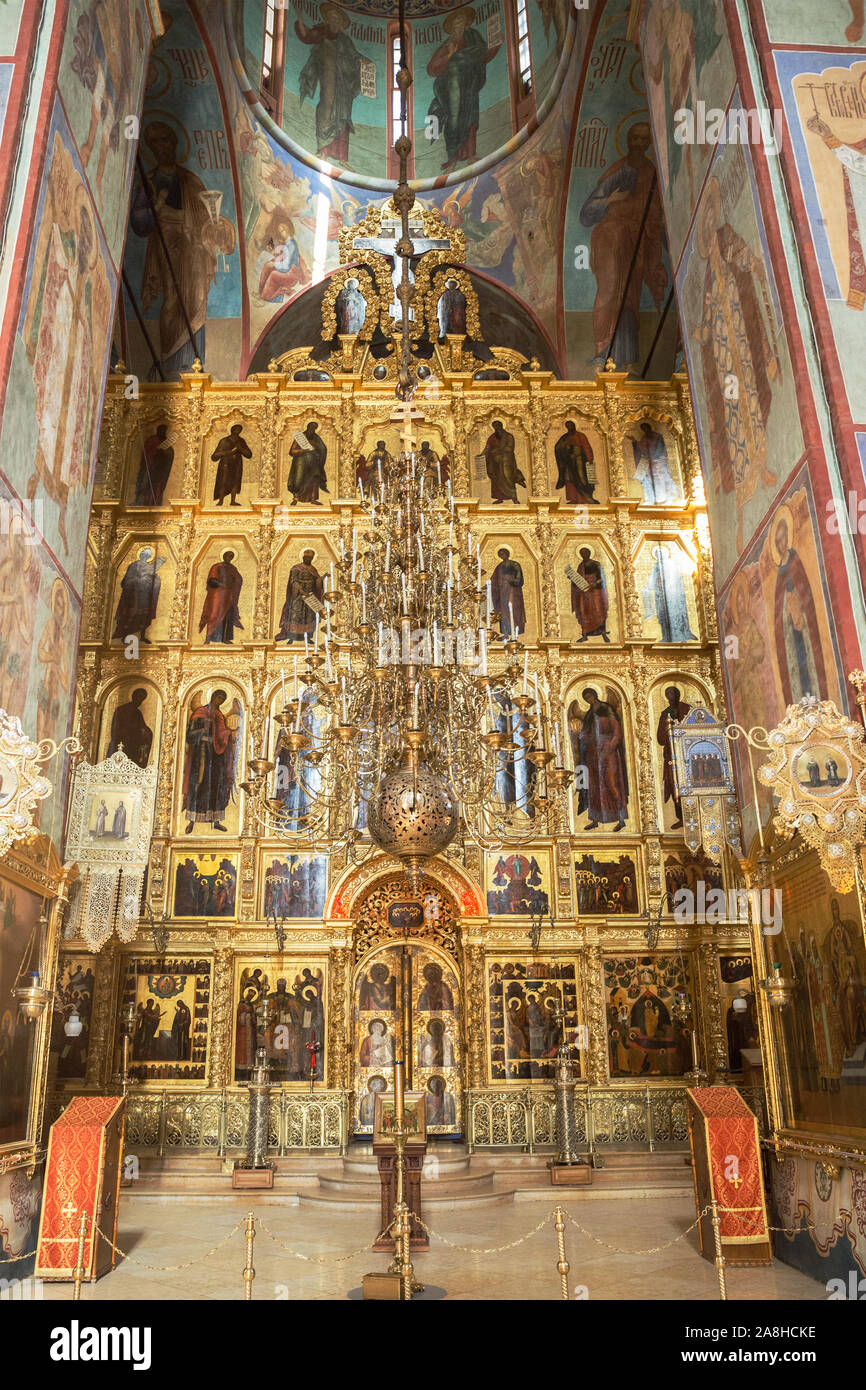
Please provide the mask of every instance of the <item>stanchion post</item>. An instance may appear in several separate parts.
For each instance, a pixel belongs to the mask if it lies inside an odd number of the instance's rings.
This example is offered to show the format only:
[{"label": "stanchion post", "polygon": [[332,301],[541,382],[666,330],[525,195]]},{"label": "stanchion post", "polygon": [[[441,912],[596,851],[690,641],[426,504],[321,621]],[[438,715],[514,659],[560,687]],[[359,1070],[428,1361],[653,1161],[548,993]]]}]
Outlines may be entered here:
[{"label": "stanchion post", "polygon": [[568,1275],[570,1267],[566,1257],[564,1230],[565,1226],[563,1210],[558,1204],[555,1209],[555,1226],[557,1235],[558,1253],[559,1257],[557,1268],[561,1282],[561,1296],[563,1300],[569,1301]]},{"label": "stanchion post", "polygon": [[720,1300],[727,1301],[726,1275],[725,1271],[726,1263],[722,1248],[720,1229],[721,1224],[717,1200],[713,1199],[711,1204],[712,1208],[712,1221],[714,1237],[715,1257],[715,1264],[718,1277],[720,1292]]},{"label": "stanchion post", "polygon": [[246,1301],[252,1300],[253,1281],[255,1277],[255,1269],[253,1264],[255,1231],[255,1218],[253,1212],[247,1213],[245,1233],[246,1237],[246,1264],[243,1271],[244,1289],[244,1297]]},{"label": "stanchion post", "polygon": [[82,1282],[85,1276],[84,1257],[87,1229],[87,1213],[83,1207],[80,1214],[77,1250],[76,1266],[73,1276],[73,1292],[72,1296],[74,1301],[80,1300]]}]

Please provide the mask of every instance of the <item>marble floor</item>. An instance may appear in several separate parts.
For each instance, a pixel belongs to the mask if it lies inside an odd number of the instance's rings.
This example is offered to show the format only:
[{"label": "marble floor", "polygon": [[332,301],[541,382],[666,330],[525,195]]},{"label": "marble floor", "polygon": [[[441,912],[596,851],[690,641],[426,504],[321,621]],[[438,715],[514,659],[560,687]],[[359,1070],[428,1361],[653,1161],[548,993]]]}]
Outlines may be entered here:
[{"label": "marble floor", "polygon": [[[251,1209],[278,1239],[304,1255],[328,1259],[327,1263],[304,1262],[285,1252],[261,1229],[256,1238],[254,1299],[333,1300],[359,1297],[362,1274],[387,1269],[387,1256],[370,1251],[374,1225],[368,1212],[317,1210],[274,1202],[257,1206],[254,1193],[209,1203],[123,1194],[117,1245],[145,1265],[174,1265],[207,1255],[188,1270],[151,1271],[127,1260],[94,1285],[84,1285],[82,1300],[240,1300],[243,1296],[244,1243],[242,1229],[213,1254],[207,1254]],[[715,1267],[700,1256],[695,1230],[660,1254],[618,1254],[596,1243],[570,1225],[565,1229],[570,1291],[582,1285],[589,1300],[717,1300],[718,1288]],[[489,1255],[454,1249],[438,1240],[414,1257],[417,1277],[428,1286],[423,1298],[461,1300],[543,1300],[560,1298],[555,1231],[552,1219],[516,1248]],[[628,1250],[664,1244],[694,1221],[694,1200],[687,1196],[658,1196],[650,1202],[614,1198],[582,1203],[579,1193],[563,1193],[562,1202],[586,1230],[612,1245]],[[434,1230],[453,1244],[501,1247],[529,1233],[556,1204],[552,1199],[488,1208],[438,1208]],[[732,1301],[826,1300],[825,1286],[776,1261],[771,1268],[728,1270],[728,1296]],[[71,1285],[45,1285],[45,1299],[71,1300]]]}]

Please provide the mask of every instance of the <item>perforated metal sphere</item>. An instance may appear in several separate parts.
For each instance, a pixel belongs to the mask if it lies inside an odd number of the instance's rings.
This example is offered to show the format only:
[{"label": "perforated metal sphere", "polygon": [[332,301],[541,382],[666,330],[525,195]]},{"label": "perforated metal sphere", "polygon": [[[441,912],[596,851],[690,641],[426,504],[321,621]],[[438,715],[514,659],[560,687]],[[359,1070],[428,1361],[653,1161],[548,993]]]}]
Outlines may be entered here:
[{"label": "perforated metal sphere", "polygon": [[449,783],[422,766],[415,773],[409,765],[400,767],[384,779],[368,812],[368,826],[372,839],[386,853],[403,862],[413,878],[417,876],[423,863],[445,849],[457,833],[460,819],[457,802]]}]

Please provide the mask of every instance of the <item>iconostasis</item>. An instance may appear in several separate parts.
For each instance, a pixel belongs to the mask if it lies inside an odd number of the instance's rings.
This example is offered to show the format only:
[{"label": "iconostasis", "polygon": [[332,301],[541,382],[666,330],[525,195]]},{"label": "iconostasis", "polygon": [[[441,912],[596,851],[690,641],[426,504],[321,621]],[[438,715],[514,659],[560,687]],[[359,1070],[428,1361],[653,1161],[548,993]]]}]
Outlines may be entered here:
[{"label": "iconostasis", "polygon": [[[154,915],[168,914],[171,935],[164,959],[155,956],[148,936],[95,958],[77,940],[63,943],[64,997],[85,1025],[73,1044],[58,1037],[56,1082],[98,1087],[114,1065],[119,1007],[134,1005],[133,1069],[140,1085],[239,1086],[248,1078],[255,1048],[265,1046],[281,1085],[299,1090],[310,1083],[354,1089],[355,1127],[367,1127],[395,1035],[389,980],[413,1002],[414,1065],[431,1132],[460,1131],[463,1087],[550,1082],[561,1010],[568,1028],[588,1025],[582,1073],[593,1081],[680,1077],[691,1063],[670,1006],[677,992],[704,1006],[702,1051],[711,1069],[729,1068],[745,1046],[742,1030],[726,1035],[725,992],[742,978],[729,963],[749,950],[743,924],[680,926],[666,913],[656,951],[647,950],[646,908],[680,886],[727,886],[723,869],[685,851],[667,725],[699,703],[724,715],[702,490],[684,378],[652,386],[609,372],[580,385],[507,363],[496,380],[472,379],[434,363],[435,390],[420,390],[408,421],[395,413],[392,385],[363,350],[338,384],[296,362],[240,384],[189,372],[176,386],[141,385],[139,399],[126,399],[121,378],[110,378],[90,545],[78,696],[83,740],[95,761],[122,748],[136,764],[159,767],[147,892]],[[360,489],[393,459],[406,438],[454,488],[461,542],[471,528],[492,588],[501,639],[519,634],[528,651],[527,671],[562,707],[561,743],[577,770],[570,816],[518,849],[483,855],[470,845],[443,861],[464,886],[446,893],[434,870],[431,880],[455,923],[453,949],[444,951],[424,901],[403,904],[416,925],[389,924],[394,904],[386,903],[376,959],[357,948],[358,914],[345,868],[307,842],[263,838],[242,788],[251,755],[285,762],[276,714],[297,695],[305,641],[316,641],[315,599],[359,520]],[[291,829],[303,818],[317,769],[274,782]],[[519,796],[523,763],[503,763],[503,794]],[[422,1003],[432,969],[446,1008]],[[303,726],[315,730],[318,711],[302,701]],[[367,861],[365,884],[392,872]],[[282,1026],[293,1040],[287,1052],[273,1042]],[[542,939],[534,950],[528,933],[540,915]],[[279,952],[274,923],[287,933]]]}]

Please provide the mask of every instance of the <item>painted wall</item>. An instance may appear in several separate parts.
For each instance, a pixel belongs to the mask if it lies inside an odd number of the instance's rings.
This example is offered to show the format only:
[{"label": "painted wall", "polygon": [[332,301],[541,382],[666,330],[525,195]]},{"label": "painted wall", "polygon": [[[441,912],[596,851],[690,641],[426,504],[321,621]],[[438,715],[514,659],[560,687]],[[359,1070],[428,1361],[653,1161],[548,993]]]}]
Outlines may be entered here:
[{"label": "painted wall", "polygon": [[[10,208],[0,270],[4,306],[0,348],[0,705],[20,717],[31,735],[61,739],[69,732],[87,527],[106,370],[144,70],[154,24],[144,0],[130,4],[75,0],[67,7],[48,4],[4,7],[0,36],[7,103],[2,133],[2,169]],[[57,833],[62,801],[56,799],[52,823],[43,825]]]},{"label": "painted wall", "polygon": [[[775,39],[780,33],[811,42],[819,22],[825,39],[836,22],[840,45],[852,6],[823,7],[819,21],[813,7],[781,1],[723,4],[720,0],[647,0],[642,14],[642,48],[713,540],[713,554],[725,677],[733,720],[750,727],[773,727],[789,705],[809,694],[851,707],[847,672],[863,664],[858,636],[864,630],[862,580],[857,556],[862,541],[827,523],[839,499],[843,517],[848,509],[845,488],[854,471],[862,484],[862,456],[851,448],[851,405],[861,395],[860,364],[852,349],[859,319],[852,282],[862,265],[851,261],[852,197],[846,201],[840,151],[853,146],[825,139],[823,131],[809,129],[815,100],[829,104],[863,101],[852,76],[858,63],[850,54],[769,50],[768,20]],[[827,1254],[828,1240],[806,1234],[778,1244],[778,1254],[814,1274]],[[791,1159],[773,1176],[778,1198],[796,1214],[795,1188],[810,1165]],[[820,1199],[832,1208],[835,1243],[849,1220],[839,1186]],[[747,839],[755,835],[748,764],[740,764]],[[856,112],[838,118],[838,142],[853,142]],[[786,870],[777,883],[790,895],[793,870]],[[767,791],[758,791],[763,816],[772,808]],[[750,113],[764,113],[764,126],[745,123]]]}]

